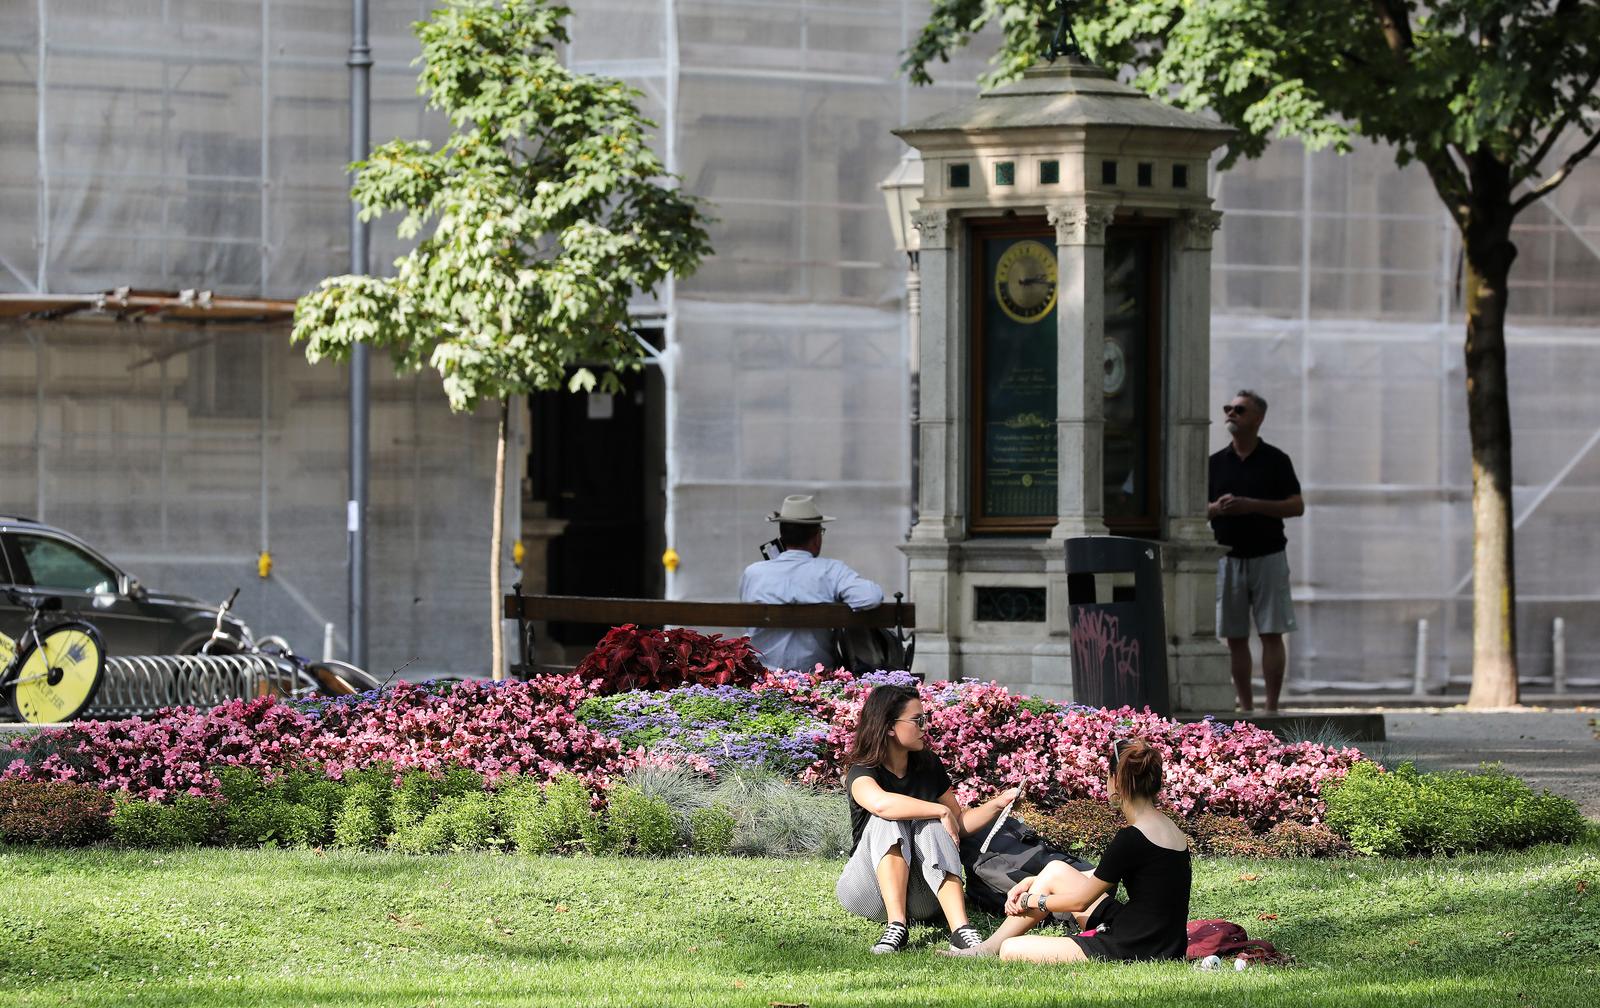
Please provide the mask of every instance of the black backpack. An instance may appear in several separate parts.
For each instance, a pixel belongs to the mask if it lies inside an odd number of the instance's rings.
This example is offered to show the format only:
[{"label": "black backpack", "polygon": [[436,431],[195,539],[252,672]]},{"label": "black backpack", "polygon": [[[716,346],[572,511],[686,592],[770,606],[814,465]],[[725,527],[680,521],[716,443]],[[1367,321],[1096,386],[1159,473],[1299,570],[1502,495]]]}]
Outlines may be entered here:
[{"label": "black backpack", "polygon": [[989,839],[987,851],[980,850],[989,834],[987,828],[962,839],[960,850],[967,877],[966,892],[969,903],[991,914],[1002,914],[1007,893],[1017,883],[1030,876],[1037,875],[1052,861],[1064,861],[1085,873],[1093,869],[1091,864],[1047,842],[1030,827],[1015,816],[1008,816]]},{"label": "black backpack", "polygon": [[911,671],[915,647],[914,635],[905,632],[902,616],[903,593],[896,592],[895,596],[896,628],[847,627],[834,629],[833,636],[836,668],[842,668],[857,676],[870,674],[877,671]]}]

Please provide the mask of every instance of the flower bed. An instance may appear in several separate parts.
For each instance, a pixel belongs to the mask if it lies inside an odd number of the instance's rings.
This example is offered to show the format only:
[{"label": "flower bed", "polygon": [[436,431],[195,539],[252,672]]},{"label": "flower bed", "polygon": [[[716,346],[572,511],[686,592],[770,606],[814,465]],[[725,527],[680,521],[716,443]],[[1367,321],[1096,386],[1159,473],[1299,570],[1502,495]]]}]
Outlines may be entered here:
[{"label": "flower bed", "polygon": [[[317,765],[332,778],[384,761],[400,772],[461,766],[493,782],[507,773],[545,780],[570,771],[598,791],[642,761],[680,763],[702,772],[760,765],[814,785],[835,789],[844,774],[841,760],[869,689],[880,682],[912,682],[901,673],[858,678],[837,672],[767,674],[752,687],[685,685],[669,691],[637,691],[606,697],[575,676],[502,683],[474,682],[432,687],[403,684],[382,694],[296,704],[239,700],[205,712],[178,707],[146,719],[76,724],[44,732],[21,745],[0,775],[12,779],[83,781],[150,800],[218,793],[217,769],[237,765],[263,771]],[[1240,818],[1260,833],[1280,822],[1320,823],[1325,813],[1321,786],[1342,777],[1361,754],[1307,742],[1288,744],[1249,724],[1179,723],[1145,712],[1062,705],[1022,697],[992,682],[927,684],[919,688],[930,715],[931,748],[946,762],[960,799],[969,803],[1012,783],[1026,786],[1031,804],[1047,812],[1077,799],[1105,799],[1106,753],[1113,737],[1147,737],[1168,758],[1165,804],[1184,819],[1203,813]]]},{"label": "flower bed", "polygon": [[230,701],[208,711],[171,707],[147,718],[77,723],[43,731],[17,744],[0,771],[0,779],[77,780],[159,802],[179,795],[212,796],[219,792],[218,770],[229,766],[268,770],[316,764],[335,780],[350,770],[387,762],[399,772],[414,769],[436,772],[458,765],[481,774],[491,783],[506,773],[549,779],[569,771],[597,789],[638,762],[618,741],[578,723],[574,711],[591,693],[576,677],[546,677],[527,683],[468,682],[438,687],[403,683],[379,695],[363,694],[336,700],[283,704],[269,698]]},{"label": "flower bed", "polygon": [[[1129,708],[1113,710],[1043,702],[1016,694],[995,683],[941,682],[918,687],[930,718],[930,747],[945,762],[961,801],[974,802],[1002,786],[1022,784],[1035,806],[1048,810],[1075,799],[1104,799],[1110,745],[1116,737],[1144,737],[1162,752],[1167,765],[1163,804],[1184,818],[1204,812],[1241,818],[1259,831],[1282,821],[1320,823],[1326,810],[1319,791],[1326,782],[1340,779],[1362,755],[1355,748],[1336,748],[1309,742],[1285,743],[1270,732],[1243,722],[1227,724],[1210,720],[1186,724]],[[872,685],[883,681],[916,685],[908,675],[889,673],[856,679],[842,673],[826,675],[771,674],[754,689],[780,693],[830,725],[821,757],[802,774],[807,782],[826,783],[843,779],[842,757],[855,730],[861,706]]]},{"label": "flower bed", "polygon": [[829,725],[775,691],[756,692],[732,686],[709,687],[694,685],[663,692],[638,691],[586,700],[577,708],[578,721],[614,739],[630,750],[643,749],[661,757],[698,757],[708,769],[722,770],[745,766],[760,766],[796,776],[818,760]]}]

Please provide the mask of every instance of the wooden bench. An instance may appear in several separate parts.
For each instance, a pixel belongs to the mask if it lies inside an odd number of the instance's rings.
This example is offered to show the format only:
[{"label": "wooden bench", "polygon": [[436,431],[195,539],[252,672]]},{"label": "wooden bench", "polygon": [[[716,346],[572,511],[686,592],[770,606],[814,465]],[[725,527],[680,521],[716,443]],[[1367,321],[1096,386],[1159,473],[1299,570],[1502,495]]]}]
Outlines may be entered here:
[{"label": "wooden bench", "polygon": [[511,667],[512,676],[525,678],[538,672],[532,661],[532,622],[566,622],[616,626],[631,624],[644,627],[674,626],[734,628],[821,629],[852,628],[888,628],[903,632],[916,624],[914,604],[903,601],[903,593],[895,593],[893,602],[886,602],[873,609],[856,611],[843,604],[769,604],[522,594],[520,582],[504,598],[504,617],[518,622],[519,663]]}]

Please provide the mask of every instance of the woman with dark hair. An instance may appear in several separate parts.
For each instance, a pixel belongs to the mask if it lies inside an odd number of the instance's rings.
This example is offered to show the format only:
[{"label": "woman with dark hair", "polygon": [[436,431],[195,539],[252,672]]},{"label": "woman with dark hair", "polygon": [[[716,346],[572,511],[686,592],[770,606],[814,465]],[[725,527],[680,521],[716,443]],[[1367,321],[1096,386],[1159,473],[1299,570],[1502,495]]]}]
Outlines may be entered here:
[{"label": "woman with dark hair", "polygon": [[939,759],[926,749],[927,716],[916,688],[883,684],[873,689],[863,706],[855,738],[845,761],[847,768],[845,783],[855,847],[835,890],[845,910],[887,925],[871,950],[877,955],[905,950],[911,920],[933,920],[940,913],[949,926],[951,951],[977,948],[983,937],[968,921],[958,845],[962,836],[985,828],[1017,793],[1012,789],[975,808],[963,808],[955,798],[949,777]]},{"label": "woman with dark hair", "polygon": [[[1070,962],[1094,959],[1127,960],[1184,959],[1192,877],[1188,838],[1154,804],[1164,782],[1161,753],[1141,738],[1116,741],[1109,756],[1107,794],[1129,824],[1114,835],[1095,870],[1085,873],[1061,862],[1054,862],[1040,874],[1020,881],[1008,894],[1005,910],[1009,918],[983,944],[960,955],[999,955],[1002,959],[1037,962]],[[1069,914],[1084,931],[1067,937],[1025,935],[1026,931],[1057,914]],[[1127,891],[1127,903],[1117,901],[1112,893],[1120,882]]]}]

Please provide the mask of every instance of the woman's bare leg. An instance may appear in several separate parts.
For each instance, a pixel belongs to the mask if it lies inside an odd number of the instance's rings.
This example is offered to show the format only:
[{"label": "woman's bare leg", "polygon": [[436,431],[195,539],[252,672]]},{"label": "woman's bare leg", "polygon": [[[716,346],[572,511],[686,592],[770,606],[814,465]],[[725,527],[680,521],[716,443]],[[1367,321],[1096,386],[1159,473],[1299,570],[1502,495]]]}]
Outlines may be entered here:
[{"label": "woman's bare leg", "polygon": [[998,956],[1005,941],[1025,933],[1046,919],[1048,915],[1047,911],[1032,910],[1020,915],[1006,917],[992,934],[977,947],[964,954],[982,957],[991,957]]},{"label": "woman's bare leg", "polygon": [[961,880],[957,876],[946,874],[945,879],[935,894],[947,920],[949,927],[952,931],[969,923],[964,896],[964,890]]},{"label": "woman's bare leg", "polygon": [[886,922],[907,922],[907,896],[909,881],[909,866],[901,852],[899,842],[890,847],[876,867],[875,873],[880,893],[884,902]]},{"label": "woman's bare leg", "polygon": [[1005,940],[1000,950],[1000,959],[1007,961],[1020,961],[1040,963],[1086,962],[1088,958],[1078,943],[1069,938],[1045,936],[1024,935]]}]

